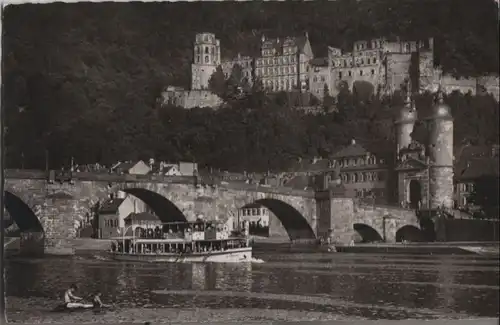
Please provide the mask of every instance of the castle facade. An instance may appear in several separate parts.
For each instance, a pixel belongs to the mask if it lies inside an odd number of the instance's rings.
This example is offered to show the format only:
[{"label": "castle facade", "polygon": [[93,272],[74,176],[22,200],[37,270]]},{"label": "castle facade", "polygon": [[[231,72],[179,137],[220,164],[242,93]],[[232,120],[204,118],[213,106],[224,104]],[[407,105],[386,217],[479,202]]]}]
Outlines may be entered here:
[{"label": "castle facade", "polygon": [[327,93],[332,96],[336,96],[343,85],[354,91],[357,84],[367,83],[373,86],[374,93],[391,94],[398,90],[405,81],[410,81],[413,86],[412,92],[427,91],[435,91],[439,86],[445,94],[454,91],[473,94],[482,93],[491,93],[499,100],[499,79],[495,76],[485,76],[477,78],[457,78],[445,74],[434,64],[434,39],[418,40],[390,40],[385,38],[356,41],[351,52],[344,52],[338,48],[328,46],[328,56],[324,58],[315,58],[309,39],[307,31],[303,36],[278,38],[266,38],[263,34],[260,46],[260,55],[256,57],[239,55],[234,58],[221,60],[221,41],[212,33],[200,33],[195,36],[193,56],[191,67],[191,84],[190,91],[169,86],[162,95],[163,104],[171,104],[188,108],[199,106],[218,107],[223,101],[209,90],[209,80],[218,67],[221,67],[226,77],[229,77],[235,65],[240,65],[243,77],[250,85],[257,81],[269,92],[290,91],[308,92],[320,99]]}]

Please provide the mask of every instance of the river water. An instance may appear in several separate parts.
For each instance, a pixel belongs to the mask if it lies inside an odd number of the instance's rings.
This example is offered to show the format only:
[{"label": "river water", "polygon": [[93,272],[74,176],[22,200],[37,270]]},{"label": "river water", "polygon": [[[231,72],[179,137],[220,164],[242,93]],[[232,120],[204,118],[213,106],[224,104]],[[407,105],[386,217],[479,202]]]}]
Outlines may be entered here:
[{"label": "river water", "polygon": [[[184,321],[198,322],[209,321],[275,320],[392,319],[447,319],[485,317],[499,317],[499,261],[477,256],[416,255],[334,254],[330,253],[277,251],[271,246],[255,252],[256,263],[234,264],[159,264],[125,263],[110,260],[101,254],[60,258],[27,259],[11,258],[6,264],[7,300],[7,319],[12,322],[82,322],[151,321],[155,322]],[[84,296],[98,290],[102,291],[104,303],[113,303],[116,309],[98,314],[90,311],[67,313],[57,313],[50,311],[60,302],[64,290],[72,283],[79,283],[79,294]]]}]

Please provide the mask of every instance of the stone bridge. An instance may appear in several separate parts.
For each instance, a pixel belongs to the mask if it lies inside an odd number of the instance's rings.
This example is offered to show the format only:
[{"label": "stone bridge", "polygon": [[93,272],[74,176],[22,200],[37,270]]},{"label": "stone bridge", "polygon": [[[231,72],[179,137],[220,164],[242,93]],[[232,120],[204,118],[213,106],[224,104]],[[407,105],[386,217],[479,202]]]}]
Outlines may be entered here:
[{"label": "stone bridge", "polygon": [[121,190],[138,198],[151,208],[163,222],[193,220],[201,214],[208,220],[218,219],[224,221],[231,217],[235,217],[238,209],[252,203],[258,203],[269,209],[275,217],[270,219],[270,233],[279,233],[281,229],[291,240],[316,239],[327,234],[329,229],[333,229],[337,241],[345,243],[350,242],[356,232],[365,240],[385,240],[391,242],[396,240],[398,230],[408,228],[415,232],[419,227],[417,218],[411,211],[388,207],[362,206],[351,199],[334,197],[330,191],[306,191],[282,187],[277,188],[241,183],[224,183],[216,184],[213,179],[194,177],[76,173],[63,177],[59,176],[49,180],[48,173],[39,171],[5,170],[5,206],[22,232],[33,233],[43,233],[45,252],[55,254],[73,254],[73,240],[76,236],[80,223],[96,204],[107,199],[113,194]]}]

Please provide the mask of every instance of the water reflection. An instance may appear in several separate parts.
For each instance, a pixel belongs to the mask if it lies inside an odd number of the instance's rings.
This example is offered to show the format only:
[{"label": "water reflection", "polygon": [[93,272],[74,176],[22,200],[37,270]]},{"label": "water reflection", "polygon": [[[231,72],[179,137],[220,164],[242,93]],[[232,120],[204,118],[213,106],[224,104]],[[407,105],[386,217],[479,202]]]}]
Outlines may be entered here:
[{"label": "water reflection", "polygon": [[[157,306],[187,308],[263,308],[328,312],[352,316],[399,318],[409,316],[426,318],[433,313],[452,314],[462,313],[473,316],[498,316],[498,261],[444,257],[434,257],[392,256],[365,256],[342,254],[288,254],[273,253],[260,256],[267,263],[217,264],[183,263],[173,264],[120,263],[89,258],[22,260],[9,260],[6,268],[7,296],[22,298],[20,305],[33,301],[34,297],[44,297],[54,305],[66,287],[73,283],[80,283],[81,293],[90,293],[98,289],[103,292],[103,299],[124,308]],[[196,295],[168,295],[161,299],[156,299],[152,290],[178,290],[256,293],[236,297]],[[274,293],[273,299],[259,299],[261,293]],[[333,302],[329,304],[315,302],[320,300]],[[421,315],[414,311],[420,309]]]}]

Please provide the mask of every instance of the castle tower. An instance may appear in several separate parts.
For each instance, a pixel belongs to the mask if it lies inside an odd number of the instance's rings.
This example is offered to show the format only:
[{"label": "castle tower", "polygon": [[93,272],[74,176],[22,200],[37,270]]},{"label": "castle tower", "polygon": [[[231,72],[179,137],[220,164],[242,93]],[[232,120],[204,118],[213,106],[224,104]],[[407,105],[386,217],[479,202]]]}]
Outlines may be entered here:
[{"label": "castle tower", "polygon": [[411,136],[417,116],[415,108],[411,96],[411,84],[407,84],[406,99],[404,107],[400,110],[395,122],[396,142],[397,146],[396,153],[397,155],[401,149],[408,147],[412,140]]},{"label": "castle tower", "polygon": [[442,91],[438,88],[436,104],[433,107],[431,115],[428,117],[429,133],[429,185],[430,207],[432,209],[443,207],[450,209],[453,207],[453,120],[450,107],[444,103]]},{"label": "castle tower", "polygon": [[194,43],[194,53],[192,66],[192,73],[191,90],[199,90],[208,89],[209,79],[216,70],[217,66],[221,65],[220,50],[220,41],[211,33],[198,33]]}]

